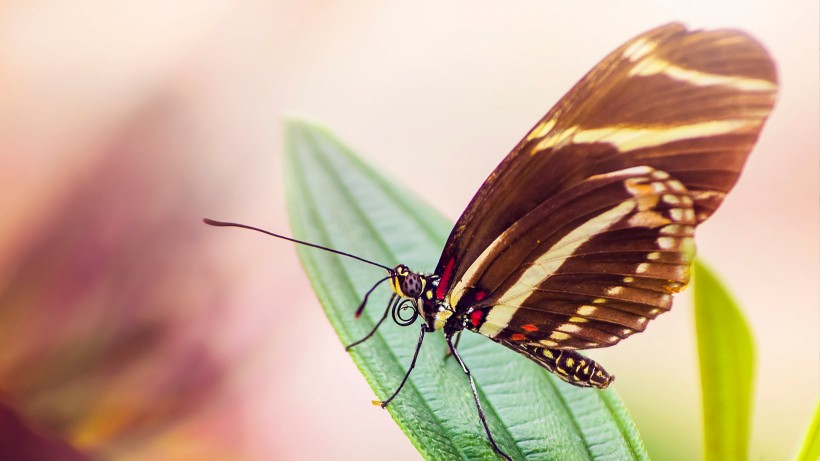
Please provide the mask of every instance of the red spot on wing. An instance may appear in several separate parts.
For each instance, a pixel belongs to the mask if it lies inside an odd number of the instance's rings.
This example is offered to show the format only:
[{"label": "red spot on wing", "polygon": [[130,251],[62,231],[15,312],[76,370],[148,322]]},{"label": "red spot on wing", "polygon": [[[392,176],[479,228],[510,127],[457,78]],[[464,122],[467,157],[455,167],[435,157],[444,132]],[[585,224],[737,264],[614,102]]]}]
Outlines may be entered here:
[{"label": "red spot on wing", "polygon": [[515,333],[510,336],[510,339],[513,341],[523,341],[527,339],[528,338],[524,335],[519,333]]},{"label": "red spot on wing", "polygon": [[484,312],[479,310],[474,310],[474,311],[470,313],[470,321],[475,328],[479,327],[484,316]]},{"label": "red spot on wing", "polygon": [[487,292],[483,291],[479,291],[475,293],[475,299],[476,301],[480,301],[486,297],[487,296]]},{"label": "red spot on wing", "polygon": [[450,280],[451,279],[454,266],[454,258],[450,258],[445,266],[444,270],[436,290],[436,295],[437,299],[443,299],[446,293],[449,288]]},{"label": "red spot on wing", "polygon": [[532,332],[537,331],[540,329],[538,327],[532,324],[526,324],[521,326],[522,329],[528,332]]}]

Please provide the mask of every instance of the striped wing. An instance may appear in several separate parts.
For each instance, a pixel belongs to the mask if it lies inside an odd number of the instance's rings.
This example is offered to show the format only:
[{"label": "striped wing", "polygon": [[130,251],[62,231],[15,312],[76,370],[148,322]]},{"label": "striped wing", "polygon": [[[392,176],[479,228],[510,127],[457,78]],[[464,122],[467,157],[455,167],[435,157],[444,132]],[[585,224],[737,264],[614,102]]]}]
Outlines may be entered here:
[{"label": "striped wing", "polygon": [[513,267],[508,276],[496,286],[488,286],[489,281],[481,281],[481,289],[467,294],[474,299],[466,316],[468,328],[496,340],[552,348],[584,349],[611,345],[637,331],[642,331],[649,320],[671,307],[672,295],[688,283],[690,266],[694,253],[694,230],[696,222],[691,194],[682,183],[665,172],[642,166],[594,176],[551,198],[507,229],[484,253],[494,255],[486,270],[494,272],[496,267]]},{"label": "striped wing", "polygon": [[500,341],[526,341],[548,348],[583,348],[607,346],[645,327],[647,321],[670,307],[672,294],[686,286],[693,251],[693,229],[712,214],[735,183],[774,103],[777,85],[774,64],[765,49],[747,34],[733,30],[688,31],[680,24],[670,24],[648,32],[624,44],[599,63],[529,132],[486,180],[452,230],[435,273],[442,275],[437,294],[448,299],[469,328]]}]

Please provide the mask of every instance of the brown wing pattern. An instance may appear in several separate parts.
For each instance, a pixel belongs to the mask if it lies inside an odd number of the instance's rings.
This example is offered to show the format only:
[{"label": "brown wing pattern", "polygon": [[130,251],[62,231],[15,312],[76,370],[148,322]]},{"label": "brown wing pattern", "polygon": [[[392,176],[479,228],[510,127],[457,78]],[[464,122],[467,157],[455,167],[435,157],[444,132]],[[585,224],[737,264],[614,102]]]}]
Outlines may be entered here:
[{"label": "brown wing pattern", "polygon": [[689,281],[689,269],[694,253],[695,210],[691,195],[684,185],[665,172],[644,166],[594,176],[551,198],[506,230],[477,260],[471,269],[482,268],[484,273],[467,273],[477,284],[469,287],[458,284],[453,297],[461,297],[465,310],[465,327],[500,342],[559,349],[583,349],[608,346],[644,328],[647,322],[671,307],[672,294],[682,289]]},{"label": "brown wing pattern", "polygon": [[[668,174],[686,193],[675,195],[692,202],[693,227],[708,218],[733,186],[775,100],[777,83],[774,65],[766,50],[750,36],[735,30],[687,31],[681,24],[669,24],[632,39],[600,62],[529,132],[486,180],[452,230],[435,273],[442,275],[441,290],[461,314],[478,302],[482,306],[510,290],[518,275],[513,272],[527,255],[554,249],[547,244],[606,210],[605,201],[624,196],[608,192],[623,178],[615,173],[643,166]],[[617,278],[632,277],[640,265],[651,261],[653,271],[679,271],[690,264],[679,251],[658,251],[660,227],[619,225],[598,236],[594,230],[548,281],[529,288],[533,291],[519,313],[522,320],[530,313],[546,330],[571,316],[571,310],[600,298],[608,300],[610,309],[597,309],[600,319],[587,315],[588,325],[598,325],[594,339],[576,335],[571,347],[589,344],[608,345],[632,331],[641,331],[646,321],[658,313],[651,309],[669,309],[669,296],[665,276],[642,277],[617,295],[597,296],[618,285]],[[509,240],[514,228],[538,221],[516,241]],[[638,302],[646,305],[638,317],[627,317]],[[486,251],[504,248],[502,257],[488,257]],[[541,317],[545,303],[550,303],[551,318]],[[646,261],[648,254],[660,253],[659,259]],[[601,184],[608,177],[614,181],[608,187]]]}]

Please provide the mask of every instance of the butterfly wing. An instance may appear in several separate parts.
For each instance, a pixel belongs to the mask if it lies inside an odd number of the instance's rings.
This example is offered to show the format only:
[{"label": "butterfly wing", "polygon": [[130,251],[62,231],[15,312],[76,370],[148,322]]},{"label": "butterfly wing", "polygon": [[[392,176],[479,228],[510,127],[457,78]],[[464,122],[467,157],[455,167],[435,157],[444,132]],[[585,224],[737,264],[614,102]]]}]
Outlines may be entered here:
[{"label": "butterfly wing", "polygon": [[670,24],[650,31],[624,44],[599,63],[526,135],[483,184],[451,232],[436,271],[441,277],[437,295],[448,300],[469,328],[500,341],[523,341],[547,347],[571,349],[608,346],[644,327],[648,321],[671,306],[671,295],[686,286],[693,252],[693,229],[712,214],[735,183],[774,103],[777,85],[774,64],[765,49],[747,34],[733,30],[688,31],[680,24]]},{"label": "butterfly wing", "polygon": [[460,295],[470,303],[467,327],[496,340],[556,348],[584,349],[611,345],[637,331],[642,331],[649,320],[671,307],[672,295],[687,285],[694,248],[694,229],[696,224],[694,203],[684,185],[666,172],[643,166],[593,176],[549,199],[504,231],[480,257],[485,273],[479,276],[476,288]]}]

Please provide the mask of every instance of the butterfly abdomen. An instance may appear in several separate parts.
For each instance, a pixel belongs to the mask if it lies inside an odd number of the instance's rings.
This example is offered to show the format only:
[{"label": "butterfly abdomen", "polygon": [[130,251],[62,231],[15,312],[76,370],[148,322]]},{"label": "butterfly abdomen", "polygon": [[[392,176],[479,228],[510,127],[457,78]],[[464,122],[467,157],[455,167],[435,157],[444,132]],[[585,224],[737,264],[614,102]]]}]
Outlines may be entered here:
[{"label": "butterfly abdomen", "polygon": [[602,389],[606,388],[614,378],[595,361],[586,357],[575,351],[567,350],[532,348],[533,354],[541,356],[541,360],[535,361],[563,380],[574,385],[582,387],[594,387]]}]

